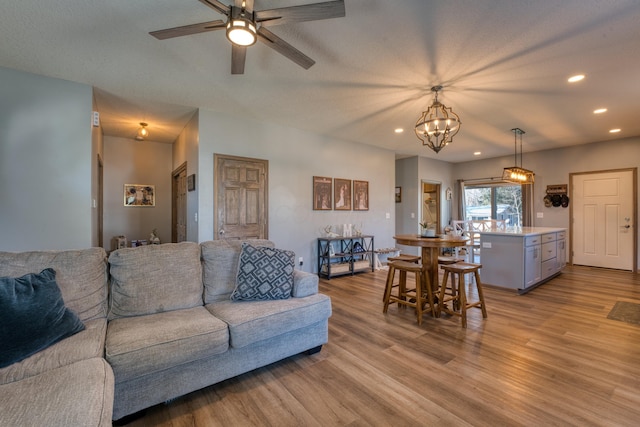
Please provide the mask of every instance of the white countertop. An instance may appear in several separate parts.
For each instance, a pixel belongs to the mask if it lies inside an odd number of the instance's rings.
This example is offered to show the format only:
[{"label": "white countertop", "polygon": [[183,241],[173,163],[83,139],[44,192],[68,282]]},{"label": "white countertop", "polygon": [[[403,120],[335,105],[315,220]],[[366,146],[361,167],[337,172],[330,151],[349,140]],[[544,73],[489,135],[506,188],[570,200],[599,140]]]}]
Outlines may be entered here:
[{"label": "white countertop", "polygon": [[496,230],[480,231],[479,234],[482,235],[502,235],[523,236],[527,236],[538,235],[548,233],[559,232],[566,231],[566,228],[542,227],[515,227],[511,228],[508,228],[504,230]]}]

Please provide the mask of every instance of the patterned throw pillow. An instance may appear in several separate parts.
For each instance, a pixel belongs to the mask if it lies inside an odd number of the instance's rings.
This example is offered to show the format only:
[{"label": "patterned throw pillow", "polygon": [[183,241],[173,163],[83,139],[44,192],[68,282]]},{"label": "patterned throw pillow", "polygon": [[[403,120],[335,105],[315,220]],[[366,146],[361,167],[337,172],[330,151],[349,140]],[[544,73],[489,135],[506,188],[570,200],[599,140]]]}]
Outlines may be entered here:
[{"label": "patterned throw pillow", "polygon": [[295,254],[291,251],[284,250],[267,247],[256,247],[243,242],[239,263],[235,289],[231,295],[231,301],[248,300],[266,300],[287,299],[292,295]]}]

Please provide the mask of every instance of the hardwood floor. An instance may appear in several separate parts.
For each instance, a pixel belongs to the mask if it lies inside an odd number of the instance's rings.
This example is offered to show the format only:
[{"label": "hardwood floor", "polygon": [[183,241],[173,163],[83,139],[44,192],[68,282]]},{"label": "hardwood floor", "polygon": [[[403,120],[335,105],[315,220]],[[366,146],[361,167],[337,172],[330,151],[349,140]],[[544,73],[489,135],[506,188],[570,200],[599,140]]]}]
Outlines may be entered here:
[{"label": "hardwood floor", "polygon": [[567,267],[560,276],[525,295],[485,286],[488,319],[483,320],[479,309],[468,313],[468,329],[462,329],[458,317],[432,318],[428,313],[419,327],[412,311],[391,306],[386,316],[382,312],[382,296],[386,271],[322,280],[321,291],[331,296],[333,306],[329,342],[320,353],[311,356],[299,355],[150,409],[130,426],[365,426],[427,426],[431,425],[474,426],[539,426],[546,425],[605,426],[634,426],[640,424],[640,326],[606,318],[616,301],[640,302],[640,277],[633,273],[581,267]]}]

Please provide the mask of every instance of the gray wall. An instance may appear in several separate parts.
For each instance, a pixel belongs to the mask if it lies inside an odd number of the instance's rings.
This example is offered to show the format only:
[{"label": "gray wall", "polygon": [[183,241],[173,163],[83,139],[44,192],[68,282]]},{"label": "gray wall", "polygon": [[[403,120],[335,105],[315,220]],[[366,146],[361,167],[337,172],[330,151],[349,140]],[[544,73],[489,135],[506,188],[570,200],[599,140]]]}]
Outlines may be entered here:
[{"label": "gray wall", "polygon": [[[402,187],[402,203],[396,203],[396,234],[418,234],[420,230],[419,222],[422,217],[422,182],[441,184],[440,204],[441,228],[438,232],[443,232],[444,227],[448,225],[452,215],[453,199],[450,203],[446,200],[445,193],[447,188],[455,189],[455,181],[453,177],[453,164],[429,158],[419,157],[412,157],[396,160],[396,185]],[[418,248],[399,246],[403,253],[418,253]]]},{"label": "gray wall", "polygon": [[14,251],[48,249],[67,249],[91,247],[95,236],[92,226],[92,131],[91,122],[92,100],[92,88],[86,85],[0,68],[0,250]]},{"label": "gray wall", "polygon": [[[364,145],[331,139],[295,129],[228,116],[205,110],[199,110],[199,224],[199,241],[211,240],[214,234],[213,165],[213,153],[265,159],[269,161],[269,237],[279,247],[296,251],[296,257],[303,256],[305,263],[302,269],[306,271],[316,271],[316,238],[322,236],[325,225],[336,226],[343,223],[362,224],[364,233],[374,235],[376,248],[394,246],[393,236],[395,225],[394,191],[395,183],[395,161],[393,152]],[[312,211],[312,176],[322,176],[369,181],[369,211]]]}]

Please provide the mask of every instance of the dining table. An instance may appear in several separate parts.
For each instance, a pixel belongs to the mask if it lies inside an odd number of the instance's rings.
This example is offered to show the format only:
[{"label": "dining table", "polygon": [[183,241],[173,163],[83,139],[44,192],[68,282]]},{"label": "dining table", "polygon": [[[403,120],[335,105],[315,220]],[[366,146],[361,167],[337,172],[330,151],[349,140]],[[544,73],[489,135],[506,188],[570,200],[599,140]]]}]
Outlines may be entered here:
[{"label": "dining table", "polygon": [[393,236],[397,245],[421,247],[421,253],[423,273],[423,277],[430,277],[431,288],[434,292],[438,290],[439,285],[438,272],[438,259],[441,248],[450,248],[463,246],[467,245],[469,239],[463,236],[453,235],[438,235],[431,237],[427,237],[416,234],[401,234]]}]

